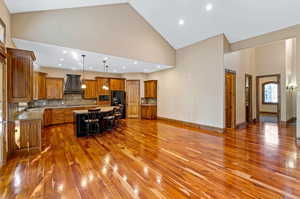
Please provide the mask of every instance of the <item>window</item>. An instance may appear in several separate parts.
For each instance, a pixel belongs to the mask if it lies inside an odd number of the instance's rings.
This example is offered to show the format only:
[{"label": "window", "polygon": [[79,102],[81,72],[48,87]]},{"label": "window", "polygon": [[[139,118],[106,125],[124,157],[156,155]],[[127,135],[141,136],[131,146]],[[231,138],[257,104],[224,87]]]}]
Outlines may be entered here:
[{"label": "window", "polygon": [[263,91],[263,104],[277,104],[278,102],[278,83],[276,82],[267,82],[263,84],[262,93]]}]

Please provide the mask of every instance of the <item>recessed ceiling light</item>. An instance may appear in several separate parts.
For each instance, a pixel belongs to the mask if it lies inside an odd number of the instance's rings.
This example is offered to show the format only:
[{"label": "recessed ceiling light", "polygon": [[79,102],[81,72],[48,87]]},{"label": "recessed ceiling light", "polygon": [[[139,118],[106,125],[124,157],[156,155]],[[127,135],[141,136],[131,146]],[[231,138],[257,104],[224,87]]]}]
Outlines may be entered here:
[{"label": "recessed ceiling light", "polygon": [[180,19],[178,22],[179,25],[182,26],[186,23],[185,22],[183,19]]},{"label": "recessed ceiling light", "polygon": [[108,57],[105,57],[104,59],[105,61],[108,60]]},{"label": "recessed ceiling light", "polygon": [[63,54],[67,54],[67,51],[65,50],[63,50]]},{"label": "recessed ceiling light", "polygon": [[206,6],[206,10],[209,11],[211,11],[213,9],[213,5],[210,3],[209,2]]},{"label": "recessed ceiling light", "polygon": [[58,60],[63,61],[64,61],[64,58],[61,58]]},{"label": "recessed ceiling light", "polygon": [[62,64],[58,64],[58,66],[62,66]]},{"label": "recessed ceiling light", "polygon": [[72,55],[74,59],[78,61],[79,59],[78,54],[74,51],[72,51]]},{"label": "recessed ceiling light", "polygon": [[137,65],[139,63],[136,61],[134,61],[134,64]]}]

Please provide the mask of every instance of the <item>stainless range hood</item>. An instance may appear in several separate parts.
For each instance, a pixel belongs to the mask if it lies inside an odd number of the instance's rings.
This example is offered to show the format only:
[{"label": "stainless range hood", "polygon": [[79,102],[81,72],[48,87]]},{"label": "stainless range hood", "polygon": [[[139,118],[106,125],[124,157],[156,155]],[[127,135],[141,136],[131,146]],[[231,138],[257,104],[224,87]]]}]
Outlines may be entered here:
[{"label": "stainless range hood", "polygon": [[67,94],[80,94],[82,93],[80,77],[81,77],[81,75],[69,74],[67,74],[67,79],[66,81],[64,93]]}]

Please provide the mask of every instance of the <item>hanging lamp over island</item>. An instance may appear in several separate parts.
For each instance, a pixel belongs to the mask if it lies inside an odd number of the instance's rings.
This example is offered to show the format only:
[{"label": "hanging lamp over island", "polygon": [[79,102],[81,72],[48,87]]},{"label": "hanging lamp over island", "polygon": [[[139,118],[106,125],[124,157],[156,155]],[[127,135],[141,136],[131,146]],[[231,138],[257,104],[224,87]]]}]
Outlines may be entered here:
[{"label": "hanging lamp over island", "polygon": [[85,71],[84,68],[85,70],[84,66],[85,62],[84,63],[86,55],[81,55],[82,57],[82,63],[83,67],[82,74],[82,80],[81,89],[86,89],[87,85],[86,87],[85,80],[85,76],[84,75]]}]

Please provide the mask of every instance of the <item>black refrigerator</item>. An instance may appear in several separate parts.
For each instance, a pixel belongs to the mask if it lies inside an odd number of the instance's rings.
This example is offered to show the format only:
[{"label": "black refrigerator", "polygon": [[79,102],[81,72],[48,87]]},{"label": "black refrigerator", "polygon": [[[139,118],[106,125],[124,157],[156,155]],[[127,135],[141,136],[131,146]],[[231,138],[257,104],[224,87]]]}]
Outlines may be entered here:
[{"label": "black refrigerator", "polygon": [[125,91],[111,91],[111,105],[114,106],[120,106],[120,111],[122,115],[122,119],[125,119],[126,117],[126,95]]}]

